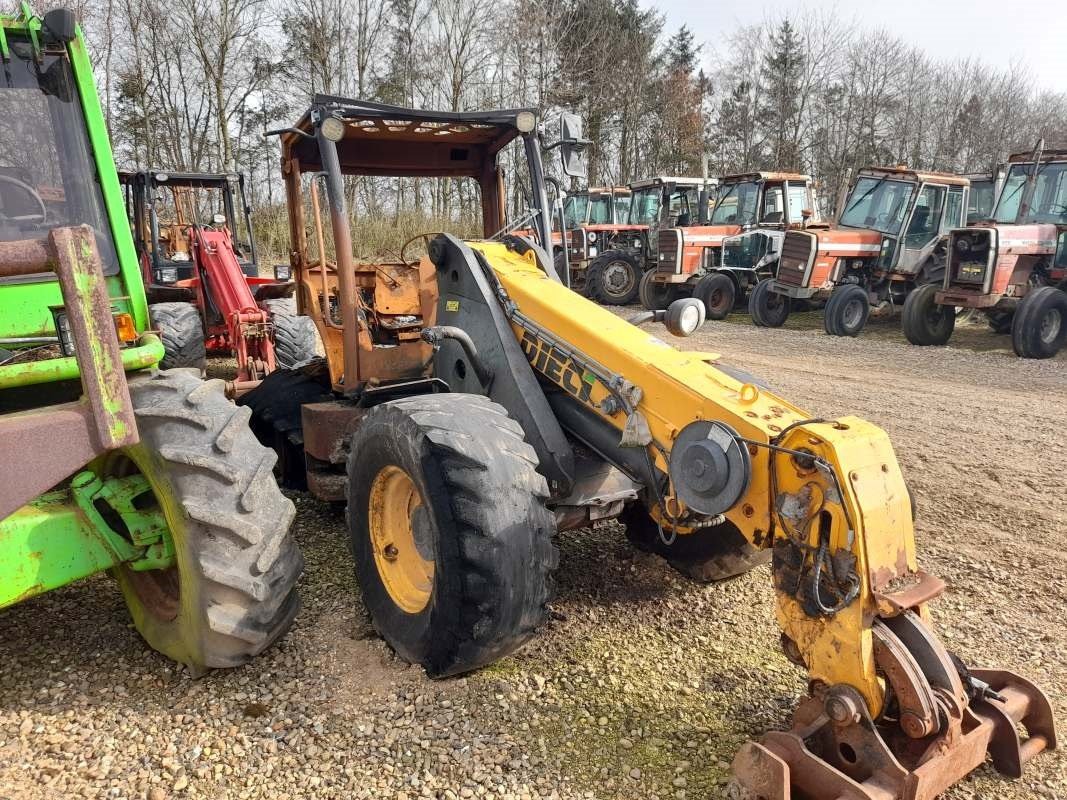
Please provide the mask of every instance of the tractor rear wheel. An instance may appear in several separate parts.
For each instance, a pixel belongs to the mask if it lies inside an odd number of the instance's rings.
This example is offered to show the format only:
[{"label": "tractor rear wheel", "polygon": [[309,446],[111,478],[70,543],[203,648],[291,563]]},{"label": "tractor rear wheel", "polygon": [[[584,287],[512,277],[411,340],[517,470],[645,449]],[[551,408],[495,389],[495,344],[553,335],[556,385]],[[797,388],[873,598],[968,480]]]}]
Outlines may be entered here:
[{"label": "tractor rear wheel", "polygon": [[713,527],[703,528],[688,534],[677,534],[672,543],[668,546],[660,535],[656,523],[641,502],[628,503],[618,521],[624,526],[628,540],[638,549],[661,556],[675,569],[695,581],[709,583],[735,577],[771,560],[771,549],[759,549],[753,546],[733,523],[727,521]]},{"label": "tractor rear wheel", "polygon": [[151,324],[159,330],[165,352],[160,364],[161,369],[186,368],[198,369],[203,375],[206,365],[206,350],[203,327],[199,312],[193,304],[182,302],[164,302],[150,305],[149,309]]},{"label": "tractor rear wheel", "polygon": [[910,293],[904,303],[901,322],[903,333],[911,344],[922,346],[945,345],[951,337],[956,323],[955,307],[937,304],[935,297],[941,286],[933,283],[920,286]]},{"label": "tractor rear wheel", "polygon": [[675,284],[653,282],[655,270],[648,270],[641,278],[639,286],[639,298],[643,307],[651,311],[665,310],[679,293]]},{"label": "tractor rear wheel", "polygon": [[1041,286],[1031,289],[1021,300],[1015,313],[1012,328],[1013,349],[1019,357],[1041,359],[1054,357],[1067,341],[1067,292],[1052,286]]},{"label": "tractor rear wheel", "polygon": [[866,289],[857,284],[843,284],[833,290],[824,310],[824,329],[829,335],[855,337],[864,328],[870,313],[870,304]]},{"label": "tractor rear wheel", "polygon": [[420,396],[387,402],[372,408],[351,439],[348,466],[348,508],[350,537],[359,587],[376,629],[403,659],[422,665],[431,677],[444,677],[478,668],[509,654],[529,639],[546,617],[558,555],[552,540],[555,518],[545,505],[549,492],[545,479],[536,472],[537,456],[505,409],[481,396],[458,393]]},{"label": "tractor rear wheel", "polygon": [[622,251],[610,251],[603,254],[590,263],[587,270],[586,281],[586,296],[604,305],[629,305],[638,297],[643,270],[640,260],[636,255]]},{"label": "tractor rear wheel", "polygon": [[754,324],[761,327],[781,327],[788,318],[791,308],[791,298],[773,291],[771,288],[772,278],[768,278],[759,282],[752,290],[749,300],[749,312]]},{"label": "tractor rear wheel", "polygon": [[705,307],[707,320],[724,320],[734,308],[737,293],[735,283],[727,274],[720,272],[713,272],[700,279],[693,291],[693,297],[702,301]]},{"label": "tractor rear wheel", "polygon": [[176,558],[171,568],[139,572],[124,566],[114,570],[137,630],[153,649],[187,666],[195,678],[214,668],[236,667],[261,653],[287,631],[300,607],[295,585],[303,567],[302,555],[288,529],[296,513],[292,502],[281,494],[271,473],[276,456],[258,443],[247,425],[249,413],[227,401],[222,380],[201,381],[193,370],[171,370],[129,382],[141,441],[136,445],[108,456],[104,468],[113,476],[140,471],[154,491],[150,502],[157,504],[166,519]]},{"label": "tractor rear wheel", "polygon": [[297,314],[295,302],[292,298],[280,298],[265,301],[264,305],[269,313],[274,327],[274,342],[276,363],[279,368],[291,368],[308,361],[316,356],[317,331],[310,317]]}]

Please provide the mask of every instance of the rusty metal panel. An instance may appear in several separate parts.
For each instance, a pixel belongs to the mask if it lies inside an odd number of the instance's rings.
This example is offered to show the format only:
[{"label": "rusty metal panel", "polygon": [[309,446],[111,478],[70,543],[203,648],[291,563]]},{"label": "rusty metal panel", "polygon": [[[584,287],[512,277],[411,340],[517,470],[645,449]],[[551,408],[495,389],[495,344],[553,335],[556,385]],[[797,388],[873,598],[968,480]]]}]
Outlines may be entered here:
[{"label": "rusty metal panel", "polygon": [[343,464],[347,457],[347,441],[368,410],[338,401],[327,401],[302,405],[302,424],[305,453],[320,461],[335,464]]},{"label": "rusty metal panel", "polygon": [[83,401],[42,409],[0,416],[0,464],[4,464],[0,490],[0,519],[4,518],[42,493],[54,487],[104,451],[94,433],[95,424],[92,409]]}]

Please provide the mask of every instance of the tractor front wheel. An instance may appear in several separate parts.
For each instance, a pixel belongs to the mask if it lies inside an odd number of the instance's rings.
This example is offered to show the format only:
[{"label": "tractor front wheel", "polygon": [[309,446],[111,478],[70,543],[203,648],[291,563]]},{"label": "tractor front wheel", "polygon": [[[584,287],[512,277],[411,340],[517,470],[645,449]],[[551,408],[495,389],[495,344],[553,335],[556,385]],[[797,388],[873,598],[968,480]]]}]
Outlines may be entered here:
[{"label": "tractor front wheel", "polygon": [[630,305],[638,296],[644,270],[637,255],[621,251],[608,251],[593,261],[587,269],[586,286],[586,296],[604,305]]},{"label": "tractor front wheel", "polygon": [[722,272],[714,272],[700,279],[693,291],[693,297],[699,299],[704,303],[707,319],[714,320],[724,320],[734,308],[737,293],[734,281],[726,274]]},{"label": "tractor front wheel", "polygon": [[258,443],[248,427],[248,411],[233,405],[224,397],[222,380],[203,381],[191,370],[171,370],[129,383],[140,436],[139,444],[110,455],[104,463],[108,474],[117,476],[140,472],[153,490],[144,502],[158,508],[166,520],[175,560],[170,568],[140,571],[122,565],[114,570],[137,630],[152,648],[187,667],[195,678],[214,668],[238,667],[265,650],[288,630],[300,606],[295,586],[303,566],[302,555],[288,529],[296,513],[292,502],[281,494],[271,472],[276,456]]},{"label": "tractor front wheel", "polygon": [[198,369],[202,375],[206,366],[206,349],[202,322],[197,307],[190,303],[180,302],[163,302],[150,305],[149,310],[152,326],[159,331],[165,352],[160,364],[161,369],[187,368]]},{"label": "tractor front wheel", "polygon": [[937,291],[941,288],[939,284],[930,283],[920,286],[910,293],[904,303],[901,322],[904,335],[911,344],[922,346],[945,345],[951,337],[956,323],[955,307],[946,305],[939,305],[935,299]]},{"label": "tractor front wheel", "polygon": [[316,356],[317,335],[315,326],[310,317],[298,314],[294,300],[290,298],[266,300],[264,304],[270,315],[274,331],[274,343],[276,364],[280,368],[291,368],[308,361]]},{"label": "tractor front wheel", "polygon": [[654,282],[655,270],[649,270],[643,274],[639,286],[639,299],[643,307],[651,311],[665,310],[679,293],[676,284]]},{"label": "tractor front wheel", "polygon": [[824,309],[824,329],[829,335],[856,337],[865,326],[870,313],[870,304],[866,289],[858,284],[843,284],[834,289]]},{"label": "tractor front wheel", "polygon": [[422,665],[432,678],[467,672],[504,657],[528,640],[546,617],[558,555],[552,540],[556,522],[545,504],[549,492],[545,479],[536,472],[536,452],[524,441],[522,429],[502,407],[481,396],[455,393],[412,397],[383,403],[370,410],[351,439],[348,466],[348,514],[352,549],[361,596],[377,630],[403,659]]},{"label": "tractor front wheel", "polygon": [[773,279],[768,278],[759,282],[752,291],[749,298],[749,312],[754,324],[761,327],[781,327],[786,321],[791,311],[791,298],[773,291],[771,287]]},{"label": "tractor front wheel", "polygon": [[636,548],[663,557],[670,566],[695,581],[709,583],[735,577],[771,560],[771,549],[759,549],[753,546],[733,523],[728,521],[687,534],[677,534],[671,544],[666,544],[660,534],[656,523],[640,501],[628,504],[619,518],[628,539]]},{"label": "tractor front wheel", "polygon": [[1012,330],[1013,349],[1019,357],[1041,359],[1054,357],[1067,341],[1067,292],[1050,285],[1030,289],[1020,302],[1014,316]]}]

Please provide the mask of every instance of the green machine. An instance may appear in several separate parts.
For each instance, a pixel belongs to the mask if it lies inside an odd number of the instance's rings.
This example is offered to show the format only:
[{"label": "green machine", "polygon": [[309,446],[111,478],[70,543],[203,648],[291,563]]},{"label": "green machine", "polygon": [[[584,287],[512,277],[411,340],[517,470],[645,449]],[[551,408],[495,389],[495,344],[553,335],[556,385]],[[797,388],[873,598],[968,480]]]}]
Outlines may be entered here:
[{"label": "green machine", "polygon": [[156,369],[165,351],[151,328],[148,306],[110,145],[83,38],[70,11],[61,8],[38,18],[25,3],[18,15],[0,17],[0,373],[0,609],[107,569],[116,577],[137,628],[149,645],[199,675],[212,668],[236,666],[261,652],[285,632],[300,606],[295,588],[303,558],[288,531],[295,510],[272,476],[276,455],[259,445],[247,426],[248,411],[230,403],[221,380],[202,380],[198,371]]}]

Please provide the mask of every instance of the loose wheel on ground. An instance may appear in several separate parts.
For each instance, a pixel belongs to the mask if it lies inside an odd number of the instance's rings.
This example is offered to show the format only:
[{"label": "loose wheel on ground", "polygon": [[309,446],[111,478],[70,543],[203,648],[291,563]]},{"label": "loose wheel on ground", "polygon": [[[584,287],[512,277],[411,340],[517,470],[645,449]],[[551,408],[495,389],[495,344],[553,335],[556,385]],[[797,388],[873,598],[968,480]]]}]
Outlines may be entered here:
[{"label": "loose wheel on ground", "polygon": [[349,463],[349,527],[359,587],[376,629],[404,659],[422,665],[434,678],[468,671],[505,656],[526,641],[545,618],[558,556],[551,538],[555,530],[554,517],[546,507],[547,483],[536,471],[537,459],[518,425],[501,406],[477,395],[447,394],[406,398],[378,405],[370,411],[352,438]]},{"label": "loose wheel on ground", "polygon": [[871,311],[866,289],[856,284],[843,284],[833,290],[824,310],[824,328],[829,335],[856,337],[864,327]]},{"label": "loose wheel on ground", "polygon": [[661,556],[676,570],[697,581],[708,583],[737,576],[771,560],[770,549],[757,549],[742,535],[737,527],[728,521],[714,527],[704,528],[689,534],[678,534],[670,545],[665,544],[652,517],[641,503],[635,501],[626,507],[619,519],[630,542],[639,549]]},{"label": "loose wheel on ground", "polygon": [[791,305],[791,299],[786,295],[780,294],[770,289],[773,279],[769,278],[761,281],[755,286],[750,295],[749,302],[749,311],[754,324],[761,327],[779,327],[783,325],[789,316]]},{"label": "loose wheel on ground", "polygon": [[956,321],[955,307],[948,305],[939,305],[936,301],[936,294],[941,286],[937,284],[926,284],[915,289],[907,298],[904,304],[902,315],[902,331],[911,344],[923,346],[943,345],[948,342],[953,332]]},{"label": "loose wheel on ground", "polygon": [[203,373],[206,365],[206,351],[203,328],[199,312],[193,304],[182,302],[166,302],[149,305],[149,313],[152,326],[159,330],[165,353],[160,365],[162,369],[183,368],[194,368]]},{"label": "loose wheel on ground", "polygon": [[590,263],[586,277],[586,296],[606,305],[627,305],[633,302],[638,296],[643,270],[639,257],[633,254],[621,251],[610,251],[603,254]]},{"label": "loose wheel on ground", "polygon": [[224,397],[222,380],[201,381],[191,370],[174,370],[131,381],[130,389],[141,439],[140,444],[108,456],[104,468],[109,475],[122,476],[140,472],[152,487],[138,507],[159,507],[168,524],[177,562],[171,568],[138,572],[124,566],[114,570],[138,631],[150,646],[200,675],[212,668],[236,667],[262,652],[286,632],[300,606],[295,587],[304,562],[289,529],[295,513],[293,503],[281,494],[272,474],[275,455],[259,444],[247,426],[248,411],[232,404]]},{"label": "loose wheel on ground", "polygon": [[1042,286],[1030,290],[1021,300],[1015,313],[1012,328],[1013,349],[1019,357],[1041,359],[1054,357],[1067,341],[1067,293],[1055,287]]},{"label": "loose wheel on ground", "polygon": [[264,305],[270,314],[274,329],[274,343],[277,366],[281,368],[291,368],[316,357],[317,332],[314,324],[310,317],[298,314],[294,300],[290,298],[281,298],[266,301]]},{"label": "loose wheel on ground", "polygon": [[704,303],[707,319],[714,320],[721,320],[726,318],[735,305],[736,295],[736,287],[734,281],[727,274],[720,272],[713,272],[701,278],[693,289],[693,297],[700,300]]},{"label": "loose wheel on ground", "polygon": [[674,284],[654,282],[655,270],[651,270],[644,273],[639,283],[639,298],[642,306],[648,310],[654,311],[666,309],[679,294],[679,290]]}]

